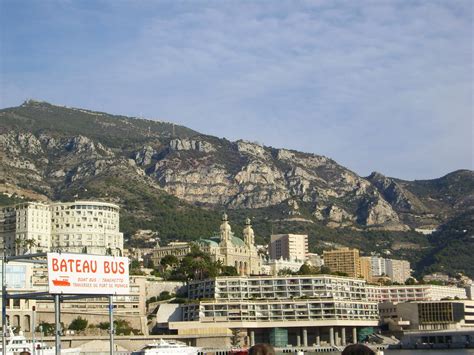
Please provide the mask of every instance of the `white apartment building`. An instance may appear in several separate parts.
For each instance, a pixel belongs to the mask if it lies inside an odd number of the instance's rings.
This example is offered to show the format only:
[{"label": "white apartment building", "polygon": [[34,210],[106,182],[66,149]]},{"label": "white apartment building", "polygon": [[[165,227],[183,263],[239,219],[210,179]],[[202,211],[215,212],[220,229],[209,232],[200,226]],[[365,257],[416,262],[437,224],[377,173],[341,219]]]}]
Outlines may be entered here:
[{"label": "white apartment building", "polygon": [[5,248],[6,253],[10,255],[39,252],[49,250],[51,243],[51,214],[49,205],[41,203],[29,202],[0,208],[0,246]]},{"label": "white apartment building", "polygon": [[342,346],[357,341],[357,332],[363,328],[376,326],[378,321],[378,307],[376,302],[368,300],[365,280],[329,275],[316,275],[312,276],[277,276],[223,277],[189,282],[188,287],[188,298],[195,301],[180,305],[181,321],[169,320],[169,328],[177,330],[179,334],[219,334],[230,329],[240,329],[245,335],[247,346],[259,342],[267,342],[279,347],[291,344],[295,346],[328,345]]},{"label": "white apartment building", "polygon": [[383,257],[372,256],[371,259],[372,275],[375,276],[387,275],[386,266],[386,259],[382,258]]},{"label": "white apartment building", "polygon": [[277,259],[279,260],[271,259],[262,264],[261,271],[262,274],[271,275],[277,275],[283,270],[290,270],[293,272],[299,271],[301,267],[304,263],[304,261],[295,259],[296,260]]},{"label": "white apartment building", "polygon": [[119,207],[114,204],[102,202],[88,201],[78,201],[66,203],[55,203],[51,204],[51,248],[55,250],[59,250],[66,252],[97,254],[122,255],[123,250],[123,235],[119,230]]},{"label": "white apartment building", "polygon": [[411,270],[409,261],[404,260],[386,259],[386,273],[389,278],[394,282],[403,283],[411,276]]},{"label": "white apartment building", "polygon": [[388,259],[376,256],[370,256],[371,261],[372,275],[375,277],[385,275],[389,277],[393,282],[404,283],[411,275],[411,270],[409,261],[404,260]]},{"label": "white apartment building", "polygon": [[77,201],[73,202],[48,204],[35,202],[29,202],[0,208],[0,248],[5,250],[8,255],[19,255],[27,253],[44,252],[52,250],[59,250],[65,252],[120,255],[123,250],[123,234],[119,232],[119,206],[109,203],[90,201]]},{"label": "white apartment building", "polygon": [[308,235],[286,234],[278,234],[276,235],[271,235],[271,239],[269,247],[270,255],[271,259],[281,259],[292,260],[296,259],[299,260],[305,260],[308,252]]},{"label": "white apartment building", "polygon": [[395,303],[415,301],[435,301],[449,298],[453,299],[457,298],[462,299],[467,299],[466,290],[467,289],[455,287],[431,285],[403,285],[383,286],[367,285],[368,299],[380,303],[390,302]]}]

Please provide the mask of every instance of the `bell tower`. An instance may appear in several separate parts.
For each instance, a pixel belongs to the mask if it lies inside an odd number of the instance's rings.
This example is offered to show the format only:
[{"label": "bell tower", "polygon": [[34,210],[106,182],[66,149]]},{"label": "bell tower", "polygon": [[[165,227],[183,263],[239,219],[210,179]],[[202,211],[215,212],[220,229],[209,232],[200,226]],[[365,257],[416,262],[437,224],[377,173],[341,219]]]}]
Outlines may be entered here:
[{"label": "bell tower", "polygon": [[244,240],[245,244],[248,249],[252,249],[254,247],[255,239],[254,232],[251,225],[251,221],[250,218],[247,218],[243,232]]}]

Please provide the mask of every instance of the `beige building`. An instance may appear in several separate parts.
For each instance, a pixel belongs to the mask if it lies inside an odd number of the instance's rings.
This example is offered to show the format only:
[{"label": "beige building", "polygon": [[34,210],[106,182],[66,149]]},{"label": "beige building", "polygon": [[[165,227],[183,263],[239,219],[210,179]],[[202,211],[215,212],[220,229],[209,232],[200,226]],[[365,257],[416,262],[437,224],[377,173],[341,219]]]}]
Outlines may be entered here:
[{"label": "beige building", "polygon": [[[11,262],[6,265],[6,279],[7,291],[14,294],[23,293],[28,293],[36,291],[32,285],[33,268],[32,264],[28,264],[16,262]],[[6,312],[7,324],[8,324],[16,328],[20,328],[25,332],[30,332],[32,328],[32,307],[36,305],[36,300],[13,299],[9,299],[6,304]],[[2,276],[2,262],[0,259],[0,280]],[[0,315],[1,317],[2,299],[0,296]]]},{"label": "beige building", "polygon": [[155,268],[159,266],[161,261],[165,256],[170,255],[174,255],[180,260],[186,255],[191,252],[191,244],[184,242],[170,242],[167,246],[154,248],[151,253],[149,257],[152,263]]},{"label": "beige building", "polygon": [[358,249],[352,249],[345,247],[347,248],[340,248],[335,250],[327,251],[323,252],[324,265],[329,268],[333,272],[337,272],[346,273],[350,277],[360,277],[361,275],[360,271],[361,269],[359,251]]},{"label": "beige building", "polygon": [[380,311],[380,317],[382,322],[389,325],[390,330],[427,330],[431,331],[468,328],[474,329],[474,301],[470,300],[442,300],[438,301],[424,301],[400,303],[384,303],[379,305]]},{"label": "beige building", "polygon": [[269,248],[270,254],[270,259],[301,260],[305,260],[308,253],[308,235],[288,234],[279,234],[277,235],[271,235],[271,239]]},{"label": "beige building", "polygon": [[123,251],[123,235],[119,230],[119,207],[115,204],[93,201],[78,201],[74,202],[45,204],[44,203],[30,202],[0,208],[0,239],[1,247],[5,246],[7,254],[14,255],[55,250],[78,253],[121,255]]},{"label": "beige building", "polygon": [[[127,295],[121,295],[113,297],[115,319],[121,319],[127,321],[131,327],[138,330],[144,335],[148,334],[148,330],[146,314],[146,285],[147,281],[145,276],[130,276],[130,293]],[[72,301],[66,301],[61,303],[61,321],[67,326],[75,319],[79,316],[88,320],[89,324],[97,325],[102,322],[108,322],[109,318],[109,311],[108,313],[109,302],[108,297],[98,297],[79,299]],[[43,322],[54,323],[54,303],[51,301],[36,301],[37,315],[37,323]],[[36,288],[41,288],[41,285],[36,285]]]},{"label": "beige building", "polygon": [[360,276],[368,282],[372,282],[372,272],[371,261],[371,257],[360,257]]},{"label": "beige building", "polygon": [[258,253],[255,243],[254,231],[251,226],[251,220],[247,218],[245,227],[243,231],[244,240],[235,237],[228,222],[227,216],[224,212],[220,229],[220,236],[216,238],[202,239],[197,242],[202,250],[210,254],[213,260],[222,262],[226,266],[232,266],[236,268],[237,272],[241,275],[258,275],[261,271],[262,261]]}]

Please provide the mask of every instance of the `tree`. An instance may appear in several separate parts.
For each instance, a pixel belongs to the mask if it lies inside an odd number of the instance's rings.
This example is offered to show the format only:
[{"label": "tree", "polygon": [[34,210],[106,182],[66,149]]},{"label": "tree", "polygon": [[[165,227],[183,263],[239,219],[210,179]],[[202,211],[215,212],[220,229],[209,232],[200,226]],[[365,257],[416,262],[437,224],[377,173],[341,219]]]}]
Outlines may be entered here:
[{"label": "tree", "polygon": [[320,273],[320,269],[314,266],[304,263],[300,268],[298,272],[298,274],[303,275],[311,275],[318,274]]},{"label": "tree", "polygon": [[210,254],[203,252],[196,247],[192,247],[191,252],[186,255],[172,272],[170,276],[170,279],[185,281],[188,280],[208,278],[218,276],[221,269],[223,267],[221,262],[216,262],[212,261]]},{"label": "tree", "polygon": [[[132,333],[137,334],[138,332],[137,330],[133,329],[128,321],[120,319],[118,319],[114,321],[114,325],[115,331],[117,335],[129,335]],[[105,330],[109,330],[110,326],[110,322],[100,322],[97,327],[100,329]]]},{"label": "tree", "polygon": [[29,253],[32,253],[32,248],[37,246],[37,242],[33,239],[26,239],[24,242],[24,247],[26,247]]},{"label": "tree", "polygon": [[141,265],[139,261],[135,259],[134,258],[131,262],[130,267],[132,269],[140,269]]},{"label": "tree", "polygon": [[330,274],[331,272],[330,268],[326,266],[321,266],[320,270],[320,274]]},{"label": "tree", "polygon": [[283,268],[279,270],[278,273],[279,276],[289,275],[293,275],[294,274],[293,270],[292,270],[289,268]]},{"label": "tree", "polygon": [[164,269],[167,269],[169,267],[173,267],[179,264],[179,260],[175,255],[171,255],[171,254],[163,257],[160,261],[160,265],[164,267]]},{"label": "tree", "polygon": [[44,334],[45,336],[54,335],[55,329],[55,324],[53,323],[42,322],[37,326],[36,331]]},{"label": "tree", "polygon": [[222,266],[220,274],[220,276],[237,276],[239,275],[236,268],[233,266]]},{"label": "tree", "polygon": [[71,322],[68,328],[68,329],[78,331],[82,331],[86,329],[88,325],[88,321],[87,320],[80,317],[78,317]]},{"label": "tree", "polygon": [[414,285],[416,284],[416,280],[412,277],[410,277],[405,281],[405,285]]},{"label": "tree", "polygon": [[232,334],[231,339],[231,345],[235,347],[240,347],[241,343],[241,339],[240,332],[241,334],[241,329],[236,328],[232,328],[231,330]]}]

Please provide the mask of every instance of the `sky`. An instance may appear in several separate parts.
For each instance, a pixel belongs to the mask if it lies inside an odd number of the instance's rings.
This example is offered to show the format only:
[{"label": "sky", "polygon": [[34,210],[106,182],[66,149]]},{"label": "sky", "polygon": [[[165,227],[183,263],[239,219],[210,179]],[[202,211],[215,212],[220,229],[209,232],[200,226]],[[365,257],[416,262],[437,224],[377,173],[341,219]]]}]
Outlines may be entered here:
[{"label": "sky", "polygon": [[243,1],[59,0],[0,0],[0,108],[17,106],[30,97],[56,104],[174,122],[204,133],[233,140],[242,139],[280,148],[288,148],[327,156],[365,177],[374,170],[390,176],[411,180],[435,178],[457,169],[474,169],[473,40],[473,2],[469,0],[340,1],[336,0],[293,1],[277,0]]}]

